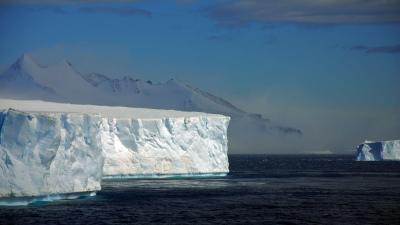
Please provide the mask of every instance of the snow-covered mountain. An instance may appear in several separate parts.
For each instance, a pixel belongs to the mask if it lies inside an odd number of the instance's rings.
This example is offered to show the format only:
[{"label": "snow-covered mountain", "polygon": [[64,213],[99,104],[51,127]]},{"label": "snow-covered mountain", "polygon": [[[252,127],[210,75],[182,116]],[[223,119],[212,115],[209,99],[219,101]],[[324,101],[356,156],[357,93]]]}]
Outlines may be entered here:
[{"label": "snow-covered mountain", "polygon": [[54,65],[44,66],[37,63],[29,55],[24,54],[0,76],[0,97],[19,99],[38,99],[59,102],[67,102],[72,103],[140,107],[160,109],[172,109],[186,111],[197,111],[222,114],[232,117],[229,132],[230,148],[237,149],[251,147],[257,147],[261,143],[259,139],[265,139],[265,137],[277,137],[289,135],[302,135],[301,131],[298,129],[280,125],[258,114],[249,113],[242,110],[225,100],[200,89],[180,81],[172,79],[164,83],[156,83],[126,76],[120,79],[112,78],[100,73],[81,74],[67,61]]},{"label": "snow-covered mountain", "polygon": [[37,99],[56,100],[73,101],[77,100],[85,102],[94,100],[95,98],[91,95],[97,91],[93,86],[87,83],[77,71],[72,66],[68,61],[64,61],[58,64],[50,66],[43,66],[36,63],[29,55],[24,54],[0,76],[0,94],[3,96],[8,96],[26,99]]},{"label": "snow-covered mountain", "polygon": [[239,109],[227,101],[177,80],[171,79],[164,83],[159,83],[155,84],[151,81],[143,81],[139,79],[134,79],[126,76],[121,79],[112,79],[102,74],[92,73],[82,76],[87,82],[91,84],[103,93],[118,97],[107,104],[115,104],[115,101],[119,101],[118,105],[129,105],[152,108],[173,109],[187,111],[198,111],[209,112],[233,115],[241,115],[246,113]]}]

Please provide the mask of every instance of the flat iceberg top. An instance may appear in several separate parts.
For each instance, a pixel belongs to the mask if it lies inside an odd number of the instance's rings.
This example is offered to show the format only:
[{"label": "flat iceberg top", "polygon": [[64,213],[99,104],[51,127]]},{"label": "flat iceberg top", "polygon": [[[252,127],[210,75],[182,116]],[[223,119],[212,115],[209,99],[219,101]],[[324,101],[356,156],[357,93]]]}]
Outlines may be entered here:
[{"label": "flat iceberg top", "polygon": [[394,140],[378,141],[374,141],[366,140],[361,144],[359,145],[366,144],[375,144],[382,143],[382,144],[395,142],[399,142],[400,140]]},{"label": "flat iceberg top", "polygon": [[187,112],[172,110],[166,110],[142,108],[123,107],[109,106],[87,105],[82,105],[65,103],[61,103],[49,102],[37,100],[22,100],[0,99],[0,110],[5,110],[11,108],[22,111],[29,112],[33,112],[76,113],[99,114],[104,117],[113,118],[132,118],[149,119],[162,118],[195,117],[201,116],[214,117],[226,117],[222,115],[200,112]]}]

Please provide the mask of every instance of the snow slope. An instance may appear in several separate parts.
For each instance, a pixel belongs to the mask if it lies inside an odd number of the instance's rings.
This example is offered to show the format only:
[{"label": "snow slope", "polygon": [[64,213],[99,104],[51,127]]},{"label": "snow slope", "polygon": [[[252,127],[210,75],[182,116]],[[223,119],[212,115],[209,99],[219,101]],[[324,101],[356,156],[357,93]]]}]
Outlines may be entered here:
[{"label": "snow slope", "polygon": [[64,61],[55,65],[49,66],[44,66],[37,64],[29,55],[24,54],[0,76],[0,96],[5,97],[11,97],[23,99],[62,100],[68,102],[89,102],[97,100],[97,93],[96,89],[86,82],[82,77],[72,66],[68,61]]},{"label": "snow slope", "polygon": [[356,159],[358,161],[369,161],[392,160],[400,160],[400,140],[394,140],[390,141],[384,141],[374,142],[366,141],[358,146],[357,148]]},{"label": "snow slope", "polygon": [[5,109],[0,114],[0,197],[42,196],[55,194],[90,192],[100,190],[100,184],[102,176],[103,157],[98,134],[100,117],[78,113],[32,112],[24,112],[12,109]]},{"label": "snow slope", "polygon": [[29,55],[25,54],[5,72],[0,75],[0,97],[19,99],[36,99],[68,103],[135,107],[161,109],[170,109],[184,111],[195,111],[213,113],[225,115],[231,117],[229,133],[230,145],[233,152],[245,149],[252,149],[263,148],[267,145],[271,147],[271,142],[279,142],[279,147],[287,140],[286,136],[299,136],[303,133],[298,129],[283,125],[270,120],[258,114],[249,113],[242,110],[225,100],[212,94],[177,80],[172,79],[164,83],[158,83],[136,79],[126,76],[120,79],[112,78],[99,73],[81,74],[66,61],[56,65],[42,66],[36,63]]},{"label": "snow slope", "polygon": [[36,101],[28,101],[0,99],[0,108],[12,108],[23,111],[34,113],[40,112],[49,114],[62,112],[66,114],[81,114],[88,113],[92,115],[98,114],[100,118],[98,125],[99,129],[95,132],[99,135],[99,143],[105,158],[103,170],[105,176],[120,176],[124,175],[139,176],[148,176],[172,174],[224,174],[229,172],[229,167],[227,154],[228,148],[227,132],[229,121],[229,117],[213,114],[194,112],[182,112],[171,110],[161,110],[119,107],[112,107],[88,105],[78,105]]},{"label": "snow slope", "polygon": [[[128,105],[138,107],[165,109],[172,109],[186,111],[197,111],[224,114],[246,115],[245,112],[237,108],[228,102],[222,99],[200,90],[175,79],[171,79],[164,83],[154,83],[150,81],[145,81],[138,79],[134,79],[126,76],[121,79],[112,79],[104,75],[96,73],[92,73],[87,75],[83,75],[83,78],[103,93],[107,93],[108,97],[109,95],[118,96],[119,105]],[[111,101],[109,104],[113,104]]]}]

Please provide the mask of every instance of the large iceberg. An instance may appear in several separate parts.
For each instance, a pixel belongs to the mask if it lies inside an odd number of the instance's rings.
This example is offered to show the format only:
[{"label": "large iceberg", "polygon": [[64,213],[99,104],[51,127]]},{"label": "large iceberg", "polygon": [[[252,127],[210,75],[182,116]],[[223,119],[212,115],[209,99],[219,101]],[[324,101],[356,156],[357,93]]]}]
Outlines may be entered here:
[{"label": "large iceberg", "polygon": [[376,142],[366,141],[358,146],[357,148],[356,159],[358,161],[369,161],[392,160],[400,160],[400,140],[394,140],[390,141],[382,141]]},{"label": "large iceberg", "polygon": [[[97,130],[93,129],[91,135],[96,136],[97,144],[104,158],[103,174],[107,177],[136,176],[183,175],[223,175],[229,172],[229,166],[227,154],[228,149],[227,130],[230,118],[222,115],[194,112],[185,112],[170,110],[161,110],[121,107],[64,104],[39,101],[25,101],[0,99],[0,108],[15,108],[22,111],[46,112],[53,114],[52,112],[60,112],[64,115],[80,115],[93,116],[92,121],[96,118]],[[34,133],[29,135],[38,135]]]},{"label": "large iceberg", "polygon": [[89,115],[80,113],[26,112],[11,109],[0,112],[0,198],[43,196],[58,194],[90,192],[100,190],[101,186],[103,159],[102,151],[98,134],[100,117],[95,115]]}]

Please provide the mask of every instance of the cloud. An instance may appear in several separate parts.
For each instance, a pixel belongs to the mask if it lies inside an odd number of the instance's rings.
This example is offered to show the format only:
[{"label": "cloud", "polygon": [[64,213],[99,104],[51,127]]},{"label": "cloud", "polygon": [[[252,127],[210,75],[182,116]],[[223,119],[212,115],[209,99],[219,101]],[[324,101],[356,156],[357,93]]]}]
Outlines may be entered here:
[{"label": "cloud", "polygon": [[49,11],[54,13],[63,14],[69,14],[79,12],[79,13],[96,14],[96,13],[109,14],[124,16],[133,16],[137,15],[146,16],[151,16],[153,13],[147,10],[129,6],[125,5],[117,7],[109,4],[98,4],[101,3],[135,3],[141,0],[74,0],[56,0],[58,1],[50,0],[0,0],[0,6],[10,6],[17,5],[28,6],[24,9],[32,11]]},{"label": "cloud", "polygon": [[367,53],[382,53],[395,54],[399,54],[400,52],[400,44],[396,44],[398,45],[389,45],[372,47],[363,45],[357,45],[350,48],[350,50],[359,51],[361,51]]},{"label": "cloud", "polygon": [[279,23],[292,23],[297,24],[320,25],[354,24],[373,23],[400,23],[400,0],[267,0],[255,0],[251,1],[241,0],[236,1],[226,1],[212,5],[205,9],[207,16],[216,22],[218,25],[232,27],[239,27],[248,25],[254,23],[268,24]]},{"label": "cloud", "polygon": [[0,5],[5,5],[12,4],[16,5],[17,4],[26,4],[30,5],[39,4],[49,4],[53,5],[68,4],[73,4],[100,3],[128,3],[137,2],[140,0],[56,0],[58,1],[52,0],[0,0]]},{"label": "cloud", "polygon": [[84,13],[92,14],[96,13],[111,14],[123,16],[133,16],[138,15],[147,16],[151,16],[152,13],[150,11],[142,9],[129,7],[131,8],[115,7],[97,6],[95,7],[83,7],[79,8],[79,12]]},{"label": "cloud", "polygon": [[58,14],[62,14],[64,15],[77,13],[94,14],[109,14],[123,16],[137,16],[135,15],[151,17],[152,12],[147,10],[138,8],[125,6],[125,7],[104,6],[100,6],[92,5],[94,6],[76,7],[64,7],[60,5],[50,4],[45,4],[43,5],[28,5],[24,9],[28,11],[38,12],[43,11],[47,11]]},{"label": "cloud", "polygon": [[74,9],[69,8],[65,7],[61,7],[54,5],[45,5],[41,6],[37,5],[38,6],[29,6],[24,9],[30,12],[37,12],[46,11],[58,14],[62,14],[65,15],[77,13],[94,14],[108,14],[122,16],[145,16],[150,17],[152,14],[152,12],[147,10],[131,7],[122,7],[100,6],[96,6],[78,7]]}]

